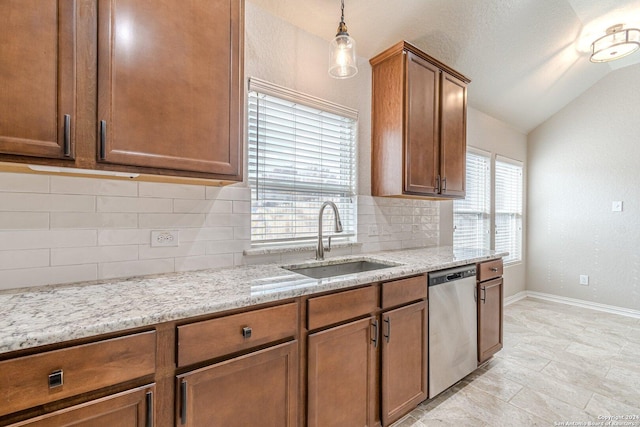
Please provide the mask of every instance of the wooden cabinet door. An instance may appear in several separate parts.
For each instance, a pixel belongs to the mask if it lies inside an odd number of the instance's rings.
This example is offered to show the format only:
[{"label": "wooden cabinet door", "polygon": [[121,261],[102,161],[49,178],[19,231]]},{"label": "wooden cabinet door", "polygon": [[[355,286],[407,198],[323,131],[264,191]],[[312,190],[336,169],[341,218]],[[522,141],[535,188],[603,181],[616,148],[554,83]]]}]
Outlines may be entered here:
[{"label": "wooden cabinet door", "polygon": [[236,0],[99,0],[98,41],[98,81],[99,159],[109,163],[175,170],[201,172],[226,179],[241,180],[242,108],[242,0]]},{"label": "wooden cabinet door", "polygon": [[0,132],[0,153],[51,158],[71,158],[73,154],[76,88],[75,63],[75,0],[2,0],[0,4],[0,27],[2,32],[0,44]]},{"label": "wooden cabinet door", "polygon": [[377,334],[372,326],[373,318],[366,318],[310,335],[308,339],[307,396],[308,400],[307,427],[317,427],[372,426],[374,421],[375,393],[375,384],[376,348],[373,341]]},{"label": "wooden cabinet door", "polygon": [[199,427],[221,426],[230,427],[260,426],[269,427],[294,427],[297,421],[298,365],[298,341],[292,341],[239,357],[178,376],[178,388],[180,399],[176,414],[176,426]]},{"label": "wooden cabinet door", "polygon": [[382,394],[382,417],[383,425],[389,425],[413,409],[421,402],[427,398],[428,341],[427,326],[428,318],[426,300],[388,312],[382,314],[381,332],[382,350]]},{"label": "wooden cabinet door", "polygon": [[25,421],[11,425],[10,427],[115,427],[150,427],[154,426],[153,397],[154,386],[146,386],[88,402]]},{"label": "wooden cabinet door", "polygon": [[406,56],[406,101],[405,150],[404,157],[405,165],[404,192],[420,195],[437,195],[437,180],[440,154],[439,143],[439,125],[438,121],[439,103],[440,69],[410,52]]},{"label": "wooden cabinet door", "polygon": [[441,195],[459,198],[465,198],[466,152],[466,83],[442,71],[441,99],[441,151],[440,155],[441,189]]},{"label": "wooden cabinet door", "polygon": [[503,347],[503,278],[478,283],[478,362],[482,363],[488,359]]}]

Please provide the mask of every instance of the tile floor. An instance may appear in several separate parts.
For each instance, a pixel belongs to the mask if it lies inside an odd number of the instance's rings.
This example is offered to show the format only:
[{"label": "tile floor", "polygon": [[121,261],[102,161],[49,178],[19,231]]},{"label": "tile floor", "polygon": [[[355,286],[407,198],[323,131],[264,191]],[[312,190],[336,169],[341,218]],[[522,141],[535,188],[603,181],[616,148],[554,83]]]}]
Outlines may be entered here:
[{"label": "tile floor", "polygon": [[416,409],[393,425],[394,427],[455,426],[590,426],[594,425],[640,427],[640,319],[622,316],[561,304],[528,298],[504,307],[504,348],[483,366],[454,386],[432,400],[424,402]]}]

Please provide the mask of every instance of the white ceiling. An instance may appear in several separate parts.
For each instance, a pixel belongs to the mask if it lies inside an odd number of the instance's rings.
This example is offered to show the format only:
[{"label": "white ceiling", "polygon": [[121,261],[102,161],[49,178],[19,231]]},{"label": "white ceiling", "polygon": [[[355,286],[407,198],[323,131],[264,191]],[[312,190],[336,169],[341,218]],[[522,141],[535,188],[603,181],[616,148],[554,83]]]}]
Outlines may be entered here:
[{"label": "white ceiling", "polygon": [[[640,52],[607,64],[593,64],[588,60],[590,43],[612,25],[621,23],[628,27],[640,28],[640,0],[345,0],[345,19],[352,37],[357,41],[358,56],[370,58],[402,39],[412,42],[429,54],[456,69],[472,79],[468,94],[470,105],[507,123],[524,132],[528,132],[547,119],[612,70],[640,62]],[[249,0],[261,7],[302,29],[328,40],[333,38],[340,16],[340,0]]]}]

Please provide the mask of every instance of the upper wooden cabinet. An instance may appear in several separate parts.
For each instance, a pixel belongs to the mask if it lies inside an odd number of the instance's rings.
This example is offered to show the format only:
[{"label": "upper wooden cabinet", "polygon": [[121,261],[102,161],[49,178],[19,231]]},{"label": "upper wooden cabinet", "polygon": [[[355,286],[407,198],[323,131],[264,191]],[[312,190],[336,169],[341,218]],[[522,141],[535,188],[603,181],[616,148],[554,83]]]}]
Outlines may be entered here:
[{"label": "upper wooden cabinet", "polygon": [[242,180],[243,112],[243,0],[163,0],[8,0],[0,2],[0,25],[3,29],[0,53],[0,161],[41,164],[134,173],[212,179],[228,182]]},{"label": "upper wooden cabinet", "polygon": [[154,0],[99,0],[98,24],[98,118],[100,122],[99,159],[106,162],[127,165],[200,172],[218,175],[237,180],[241,179],[241,108],[242,104],[241,51],[242,30],[241,19],[241,0],[203,0],[187,2],[177,0],[158,2]]},{"label": "upper wooden cabinet", "polygon": [[464,198],[465,194],[466,122],[466,85],[470,82],[468,78],[427,55],[412,45],[403,41],[371,59],[373,81],[372,89],[372,196]]},{"label": "upper wooden cabinet", "polygon": [[2,31],[0,46],[0,140],[0,153],[22,156],[32,156],[50,158],[72,158],[74,151],[76,112],[76,85],[75,48],[76,42],[75,23],[75,0],[7,0],[0,2],[0,27]]}]

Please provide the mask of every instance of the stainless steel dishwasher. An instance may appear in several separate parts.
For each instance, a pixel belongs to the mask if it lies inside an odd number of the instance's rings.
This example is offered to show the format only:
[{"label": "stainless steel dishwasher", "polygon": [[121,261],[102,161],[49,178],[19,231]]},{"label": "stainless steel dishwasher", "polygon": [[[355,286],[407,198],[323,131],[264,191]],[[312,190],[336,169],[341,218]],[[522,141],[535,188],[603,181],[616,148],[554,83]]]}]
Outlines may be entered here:
[{"label": "stainless steel dishwasher", "polygon": [[476,268],[474,264],[465,266],[433,272],[428,274],[429,301],[429,399],[434,397],[454,384],[477,368],[477,317],[476,294]]}]

